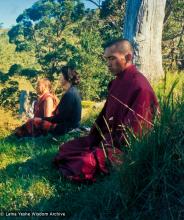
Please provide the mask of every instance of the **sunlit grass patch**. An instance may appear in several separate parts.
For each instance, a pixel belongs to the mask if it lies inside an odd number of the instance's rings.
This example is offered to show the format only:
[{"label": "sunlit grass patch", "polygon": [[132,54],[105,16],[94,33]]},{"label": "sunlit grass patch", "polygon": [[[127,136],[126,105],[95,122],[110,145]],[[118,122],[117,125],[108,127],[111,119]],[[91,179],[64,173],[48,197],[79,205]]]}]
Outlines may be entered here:
[{"label": "sunlit grass patch", "polygon": [[18,158],[14,155],[8,155],[4,153],[0,153],[0,162],[1,160],[0,166],[0,170],[7,167],[8,165],[13,164],[19,162],[24,162],[28,160],[29,159],[31,158],[29,157],[22,157]]},{"label": "sunlit grass patch", "polygon": [[50,185],[50,184],[46,179],[40,178],[36,179],[28,178],[26,179],[19,177],[15,179],[14,178],[10,178],[6,181],[2,183],[0,183],[0,210],[19,210],[28,206],[33,206],[40,202],[43,199],[49,199],[54,193],[54,187]]},{"label": "sunlit grass patch", "polygon": [[91,126],[94,121],[99,113],[103,107],[104,105],[104,101],[96,103],[97,102],[87,101],[82,101],[82,108],[83,106],[82,113],[82,123],[87,125]]},{"label": "sunlit grass patch", "polygon": [[10,110],[7,110],[3,108],[0,108],[0,137],[3,137],[8,135],[11,134],[11,133],[16,127],[21,125],[22,124],[22,120],[20,120],[14,116]]},{"label": "sunlit grass patch", "polygon": [[16,142],[12,144],[7,142],[3,139],[1,137],[0,142],[1,142],[0,149],[0,162],[1,160],[0,166],[0,170],[7,167],[7,166],[11,164],[20,162],[24,162],[30,158],[29,155],[23,155],[21,150],[20,152],[18,148],[17,149],[17,144]]},{"label": "sunlit grass patch", "polygon": [[168,96],[170,92],[174,82],[176,82],[176,85],[172,94],[173,98],[175,99],[182,96],[184,93],[184,72],[174,72],[176,73],[170,72],[166,72],[164,77],[158,82],[157,83],[153,83],[153,86],[156,93],[159,98],[163,98]]},{"label": "sunlit grass patch", "polygon": [[49,180],[43,179],[37,179],[39,180],[34,180],[28,189],[27,194],[31,199],[32,203],[33,204],[34,204],[38,203],[41,199],[46,198],[44,199],[49,199],[54,193],[55,189],[54,186],[51,186],[48,181]]}]

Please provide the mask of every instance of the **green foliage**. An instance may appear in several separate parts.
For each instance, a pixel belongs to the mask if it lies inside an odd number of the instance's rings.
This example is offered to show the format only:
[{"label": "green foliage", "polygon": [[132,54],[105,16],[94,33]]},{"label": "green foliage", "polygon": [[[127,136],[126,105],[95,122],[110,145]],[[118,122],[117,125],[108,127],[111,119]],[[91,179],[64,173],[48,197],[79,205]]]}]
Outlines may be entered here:
[{"label": "green foliage", "polygon": [[184,18],[184,5],[182,0],[167,0],[166,3],[166,13],[164,21],[163,40],[162,46],[163,48],[163,53],[164,63],[166,67],[168,70],[175,69],[180,69],[180,70],[184,69],[184,26],[183,22]]},{"label": "green foliage", "polygon": [[34,79],[34,77],[36,77],[38,75],[39,71],[35,69],[31,68],[24,68],[26,69],[22,69],[22,71],[20,73],[21,76],[24,76],[29,78],[30,79]]},{"label": "green foliage", "polygon": [[15,50],[16,46],[12,44],[10,44],[8,38],[7,34],[7,30],[0,30],[0,72],[5,73],[7,73],[12,65],[17,64],[15,65],[20,65],[24,68],[32,68],[33,66],[37,66],[35,67],[38,68],[40,67],[38,66],[33,52],[25,52],[17,53]]},{"label": "green foliage", "polygon": [[9,81],[9,82],[2,90],[1,88],[0,99],[1,106],[11,108],[16,108],[14,107],[18,108],[19,89],[18,82],[16,81]]},{"label": "green foliage", "polygon": [[82,91],[82,97],[85,99],[99,99],[106,96],[107,90],[107,86],[109,82],[112,77],[111,76],[108,72],[107,68],[102,56],[103,52],[102,44],[103,42],[97,28],[95,28],[94,23],[91,23],[90,27],[87,27],[87,25],[85,22],[81,24],[81,31],[79,34],[80,42],[80,48],[78,49],[79,57],[77,57],[73,59],[75,62],[80,72],[81,78],[80,90]]},{"label": "green foliage", "polygon": [[106,0],[102,2],[101,11],[100,9],[101,26],[100,30],[102,38],[105,40],[103,41],[109,41],[109,39],[118,38],[118,37],[121,38],[122,36],[123,30],[123,26],[125,10],[125,0]]},{"label": "green foliage", "polygon": [[36,2],[32,7],[24,11],[22,15],[17,18],[17,25],[12,28],[9,32],[10,42],[15,43],[17,51],[23,51],[32,49],[36,54],[38,61],[42,67],[43,71],[51,75],[54,73],[59,63],[67,62],[69,57],[75,52],[75,48],[70,41],[67,40],[68,36],[63,32],[84,15],[84,5],[78,1],[59,1],[41,0]]},{"label": "green foliage", "polygon": [[155,92],[156,90],[157,96],[158,96],[160,100],[164,101],[169,94],[171,90],[173,83],[175,82],[177,83],[176,88],[172,93],[172,96],[173,102],[177,102],[178,97],[181,97],[184,93],[184,76],[183,72],[174,72],[176,73],[169,72],[165,72],[165,77],[158,82],[153,85]]},{"label": "green foliage", "polygon": [[9,79],[9,76],[8,75],[1,72],[0,73],[0,83],[3,84]]},{"label": "green foliage", "polygon": [[[1,31],[0,40],[0,62],[1,82],[7,82],[10,76],[26,76],[31,82],[36,81],[38,76],[45,76],[54,81],[58,78],[56,71],[57,67],[67,63],[77,67],[77,71],[80,73],[81,79],[80,89],[83,98],[86,99],[98,100],[106,97],[107,90],[107,86],[112,77],[107,70],[106,64],[103,58],[103,49],[102,45],[108,41],[122,36],[126,0],[116,0],[92,1],[98,8],[91,10],[86,10],[82,1],[78,0],[73,1],[71,0],[66,1],[56,0],[39,0],[31,7],[25,10],[17,19],[17,24],[8,31],[9,40],[12,44],[8,44],[8,39],[6,31]],[[173,1],[167,0],[163,34],[163,59],[165,67],[183,69],[183,6],[182,1]],[[8,75],[3,75],[3,72],[8,72]]]},{"label": "green foliage", "polygon": [[13,76],[15,74],[20,74],[22,70],[22,66],[19,64],[13,64],[10,68],[8,72],[9,77],[10,76]]}]

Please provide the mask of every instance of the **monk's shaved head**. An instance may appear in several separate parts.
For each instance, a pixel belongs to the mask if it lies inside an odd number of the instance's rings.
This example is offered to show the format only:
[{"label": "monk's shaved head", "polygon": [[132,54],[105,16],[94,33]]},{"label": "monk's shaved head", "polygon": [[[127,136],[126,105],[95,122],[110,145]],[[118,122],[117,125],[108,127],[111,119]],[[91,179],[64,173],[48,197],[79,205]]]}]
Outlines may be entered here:
[{"label": "monk's shaved head", "polygon": [[121,40],[116,40],[105,45],[104,57],[107,61],[109,70],[114,74],[116,75],[125,69],[132,65],[133,55],[133,48],[131,44],[128,40],[124,39],[119,39]]},{"label": "monk's shaved head", "polygon": [[124,39],[118,39],[120,40],[116,40],[109,43],[105,45],[105,48],[109,48],[109,47],[111,48],[113,52],[119,52],[125,54],[123,55],[130,54],[133,56],[133,47],[132,45],[128,40]]}]

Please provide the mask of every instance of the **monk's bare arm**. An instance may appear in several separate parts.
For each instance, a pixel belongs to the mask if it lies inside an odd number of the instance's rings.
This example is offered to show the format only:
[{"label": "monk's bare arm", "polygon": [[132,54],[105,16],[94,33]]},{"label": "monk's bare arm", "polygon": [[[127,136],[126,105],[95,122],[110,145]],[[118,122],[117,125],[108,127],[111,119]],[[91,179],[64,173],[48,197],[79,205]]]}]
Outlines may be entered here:
[{"label": "monk's bare arm", "polygon": [[51,117],[52,115],[54,103],[53,104],[53,99],[50,97],[48,97],[44,103],[44,117]]}]

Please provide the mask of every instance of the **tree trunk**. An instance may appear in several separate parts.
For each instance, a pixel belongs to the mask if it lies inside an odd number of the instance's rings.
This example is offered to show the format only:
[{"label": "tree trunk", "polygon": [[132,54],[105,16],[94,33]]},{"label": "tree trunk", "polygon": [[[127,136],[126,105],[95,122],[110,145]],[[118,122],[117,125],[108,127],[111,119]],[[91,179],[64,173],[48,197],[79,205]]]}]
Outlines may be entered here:
[{"label": "tree trunk", "polygon": [[165,12],[165,8],[166,0],[127,0],[126,12],[124,28],[124,37],[132,42],[134,46],[135,52],[134,61],[139,69],[150,81],[158,79],[163,75],[162,58],[161,46],[162,36],[163,23]]}]

